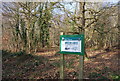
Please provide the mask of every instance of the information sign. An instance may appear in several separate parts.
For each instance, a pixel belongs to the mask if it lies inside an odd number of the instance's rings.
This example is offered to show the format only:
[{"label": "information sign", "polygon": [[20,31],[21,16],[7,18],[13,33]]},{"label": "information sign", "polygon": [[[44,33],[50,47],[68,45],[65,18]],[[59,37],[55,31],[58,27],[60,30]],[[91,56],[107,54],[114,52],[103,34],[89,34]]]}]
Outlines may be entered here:
[{"label": "information sign", "polygon": [[60,38],[60,53],[65,54],[71,54],[84,55],[84,35],[61,35]]}]

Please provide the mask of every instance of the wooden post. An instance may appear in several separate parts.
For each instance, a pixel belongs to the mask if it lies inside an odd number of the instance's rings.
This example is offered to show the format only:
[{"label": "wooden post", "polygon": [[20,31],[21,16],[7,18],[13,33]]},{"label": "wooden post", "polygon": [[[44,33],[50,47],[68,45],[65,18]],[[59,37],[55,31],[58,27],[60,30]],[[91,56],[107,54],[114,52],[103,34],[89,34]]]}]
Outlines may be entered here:
[{"label": "wooden post", "polygon": [[79,81],[82,81],[83,77],[83,68],[84,60],[84,56],[80,55],[79,56],[80,60],[79,58]]},{"label": "wooden post", "polygon": [[[64,54],[60,54],[60,79],[64,79]],[[63,35],[63,32],[61,32],[60,35]]]}]

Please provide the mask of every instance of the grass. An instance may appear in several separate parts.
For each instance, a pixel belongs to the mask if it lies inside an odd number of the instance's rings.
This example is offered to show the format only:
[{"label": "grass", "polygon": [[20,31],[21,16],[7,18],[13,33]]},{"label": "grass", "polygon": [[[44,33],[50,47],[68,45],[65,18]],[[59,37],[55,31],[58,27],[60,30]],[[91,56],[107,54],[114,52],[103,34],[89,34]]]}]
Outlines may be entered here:
[{"label": "grass", "polygon": [[93,73],[90,73],[88,77],[91,79],[103,79],[108,80],[108,78],[99,73],[95,72],[91,72]]},{"label": "grass", "polygon": [[120,75],[116,74],[112,74],[111,73],[110,78],[115,79],[117,80],[115,81],[120,81]]}]

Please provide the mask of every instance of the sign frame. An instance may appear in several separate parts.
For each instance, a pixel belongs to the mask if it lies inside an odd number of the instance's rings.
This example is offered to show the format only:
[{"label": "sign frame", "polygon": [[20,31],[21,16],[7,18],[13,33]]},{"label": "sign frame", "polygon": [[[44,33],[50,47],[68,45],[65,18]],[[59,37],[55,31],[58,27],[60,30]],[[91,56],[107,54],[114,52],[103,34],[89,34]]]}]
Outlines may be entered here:
[{"label": "sign frame", "polygon": [[[80,34],[76,35],[60,35],[60,52],[58,53],[63,54],[71,54],[80,55],[84,55],[85,51],[84,50],[84,35],[83,34]],[[62,46],[61,41],[62,41],[62,37],[66,38],[69,37],[67,38],[74,37],[72,38],[76,37],[80,38],[81,42],[81,52],[71,52],[61,51]]]}]

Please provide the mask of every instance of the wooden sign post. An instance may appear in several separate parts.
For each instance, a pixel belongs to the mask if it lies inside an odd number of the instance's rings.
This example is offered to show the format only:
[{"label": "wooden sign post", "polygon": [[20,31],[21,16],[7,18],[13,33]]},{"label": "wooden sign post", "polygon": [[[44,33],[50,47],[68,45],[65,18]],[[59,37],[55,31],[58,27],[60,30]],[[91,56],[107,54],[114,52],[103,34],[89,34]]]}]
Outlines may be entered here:
[{"label": "wooden sign post", "polygon": [[[60,79],[64,79],[64,54],[61,54],[60,57]],[[63,32],[61,32],[60,35],[63,35]]]},{"label": "wooden sign post", "polygon": [[84,56],[81,56],[80,54],[79,65],[79,69],[80,67],[79,72],[79,81],[82,81],[83,77],[83,70],[84,60]]},{"label": "wooden sign post", "polygon": [[60,55],[61,59],[61,67],[60,65],[61,69],[60,74],[60,79],[64,79],[64,54],[72,54],[79,55],[80,56],[79,67],[80,70],[79,75],[79,80],[82,80],[83,78],[83,65],[84,61],[83,57],[85,53],[84,52],[84,35],[83,34],[79,35],[63,35],[63,32],[61,32],[60,39],[60,52],[58,53],[61,53],[61,57]]}]

